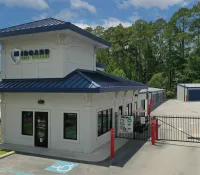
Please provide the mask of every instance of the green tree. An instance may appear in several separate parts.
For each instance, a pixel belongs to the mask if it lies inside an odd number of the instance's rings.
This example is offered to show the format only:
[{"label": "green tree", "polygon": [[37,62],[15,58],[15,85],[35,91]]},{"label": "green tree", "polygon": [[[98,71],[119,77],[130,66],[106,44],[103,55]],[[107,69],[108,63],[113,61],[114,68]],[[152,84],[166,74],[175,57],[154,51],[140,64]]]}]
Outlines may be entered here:
[{"label": "green tree", "polygon": [[160,88],[164,88],[164,90],[167,86],[167,78],[163,72],[159,72],[161,73],[154,74],[150,81],[149,80],[148,84],[150,87]]},{"label": "green tree", "polygon": [[169,96],[173,96],[175,92],[176,83],[199,82],[200,78],[200,23],[200,2],[191,8],[181,8],[175,12],[168,22],[161,18],[153,22],[152,21],[148,22],[143,20],[137,20],[131,27],[125,27],[120,24],[117,26],[106,29],[102,26],[98,26],[94,28],[88,27],[86,31],[90,32],[108,41],[112,44],[112,47],[108,49],[101,49],[97,51],[97,60],[99,63],[103,63],[107,65],[106,72],[125,77],[131,80],[135,80],[140,82],[147,83],[148,82],[149,86],[160,88],[167,88]]}]

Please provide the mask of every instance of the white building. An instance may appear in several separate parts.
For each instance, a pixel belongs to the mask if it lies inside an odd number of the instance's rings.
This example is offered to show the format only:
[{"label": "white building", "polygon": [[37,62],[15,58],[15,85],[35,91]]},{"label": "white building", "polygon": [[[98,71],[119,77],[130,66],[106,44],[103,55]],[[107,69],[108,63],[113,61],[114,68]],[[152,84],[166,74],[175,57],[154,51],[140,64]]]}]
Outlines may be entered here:
[{"label": "white building", "polygon": [[177,99],[181,101],[200,101],[200,84],[190,83],[192,84],[178,84],[177,87]]},{"label": "white building", "polygon": [[109,48],[111,44],[87,32],[70,23],[50,18],[47,19],[20,25],[0,30],[0,42],[2,45],[2,67],[0,89],[2,96],[2,139],[3,143],[22,145],[33,147],[40,147],[84,153],[91,153],[96,149],[110,140],[110,128],[114,127],[115,119],[115,113],[121,110],[124,114],[127,108],[131,112],[136,100],[135,95],[142,89],[147,88],[146,85],[112,75],[96,69],[96,50],[99,48]]},{"label": "white building", "polygon": [[138,101],[138,109],[143,109],[147,111],[148,110],[148,106],[151,102],[152,100],[153,102],[153,104],[151,106],[151,110],[155,109],[157,107],[163,103],[166,99],[166,93],[165,89],[153,88],[149,87],[151,88],[148,88],[148,92],[147,94],[147,89],[144,89],[139,92]]}]

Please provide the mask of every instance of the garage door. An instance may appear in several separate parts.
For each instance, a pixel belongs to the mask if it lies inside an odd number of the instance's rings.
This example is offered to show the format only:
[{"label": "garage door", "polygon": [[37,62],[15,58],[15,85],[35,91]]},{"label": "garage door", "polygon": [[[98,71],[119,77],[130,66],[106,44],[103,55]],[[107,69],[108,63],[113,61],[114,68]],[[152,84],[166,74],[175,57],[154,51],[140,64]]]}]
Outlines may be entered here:
[{"label": "garage door", "polygon": [[189,90],[188,93],[188,101],[200,101],[200,90],[199,89],[197,90]]}]

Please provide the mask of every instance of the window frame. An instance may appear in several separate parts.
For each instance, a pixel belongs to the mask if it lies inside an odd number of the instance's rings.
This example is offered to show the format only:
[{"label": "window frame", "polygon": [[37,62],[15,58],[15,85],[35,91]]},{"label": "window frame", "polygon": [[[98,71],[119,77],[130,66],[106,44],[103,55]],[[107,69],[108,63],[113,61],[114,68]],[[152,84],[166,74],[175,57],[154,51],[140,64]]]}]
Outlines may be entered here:
[{"label": "window frame", "polygon": [[[21,136],[26,137],[32,137],[36,134],[33,133],[35,132],[34,127],[34,119],[35,119],[34,115],[35,115],[33,110],[21,110],[20,114],[21,112]],[[32,113],[32,135],[28,135],[23,133],[24,131],[24,126],[23,128],[24,124],[23,115],[24,112],[28,112]]]},{"label": "window frame", "polygon": [[[62,129],[62,140],[67,141],[78,142],[79,140],[79,114],[76,112],[63,112],[62,115],[62,123],[63,121],[62,126],[63,126]],[[65,114],[76,114],[76,139],[69,138],[65,138],[64,127],[65,129]]]},{"label": "window frame", "polygon": [[[109,132],[110,132],[110,131],[113,126],[113,108],[107,108],[103,110],[98,110],[97,113],[97,137],[100,137]],[[106,118],[106,130],[104,133],[104,126],[103,128],[104,124],[103,126],[104,122],[104,117],[105,118]],[[99,120],[101,123],[100,127],[101,125],[100,131],[99,128]],[[104,112],[106,115],[106,117],[104,116]],[[109,109],[110,111],[110,116],[109,113]],[[110,122],[109,120],[110,117]]]},{"label": "window frame", "polygon": [[121,111],[121,114],[119,115],[123,115],[123,105],[121,105],[118,107],[118,111]]},{"label": "window frame", "polygon": [[133,108],[133,104],[132,103],[128,103],[126,106],[126,111],[128,107],[128,111],[127,115],[130,116],[131,116],[133,111],[132,112]]}]

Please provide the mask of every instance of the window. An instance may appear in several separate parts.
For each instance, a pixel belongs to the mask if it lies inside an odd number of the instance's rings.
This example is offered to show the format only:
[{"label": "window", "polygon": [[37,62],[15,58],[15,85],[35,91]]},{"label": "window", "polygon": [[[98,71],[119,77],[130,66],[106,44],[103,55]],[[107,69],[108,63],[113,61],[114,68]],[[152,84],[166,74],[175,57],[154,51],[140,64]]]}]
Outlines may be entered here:
[{"label": "window", "polygon": [[106,110],[98,112],[98,136],[100,136],[108,132],[109,132],[112,127],[112,109],[107,109],[109,110]]},{"label": "window", "polygon": [[119,106],[119,114],[122,115],[123,115],[123,106]]},{"label": "window", "polygon": [[141,100],[141,109],[145,110],[146,109],[145,104],[145,100]]},{"label": "window", "polygon": [[138,108],[138,105],[137,107],[138,103],[136,101],[135,103],[135,110],[139,109]]},{"label": "window", "polygon": [[64,113],[64,139],[77,140],[77,114],[75,113]]},{"label": "window", "polygon": [[33,112],[31,111],[22,111],[22,135],[33,136]]},{"label": "window", "polygon": [[132,103],[128,103],[130,104],[127,104],[126,111],[127,116],[128,115],[132,115]]}]

